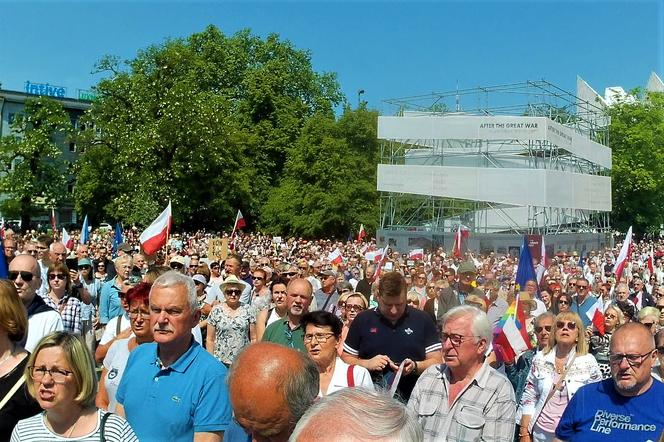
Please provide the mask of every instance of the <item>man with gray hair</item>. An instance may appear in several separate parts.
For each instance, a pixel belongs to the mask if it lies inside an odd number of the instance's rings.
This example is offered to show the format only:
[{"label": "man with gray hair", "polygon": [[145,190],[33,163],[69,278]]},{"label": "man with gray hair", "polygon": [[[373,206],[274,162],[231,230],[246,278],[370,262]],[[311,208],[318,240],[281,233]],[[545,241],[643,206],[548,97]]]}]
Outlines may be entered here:
[{"label": "man with gray hair", "polygon": [[224,433],[231,421],[231,411],[226,384],[227,369],[194,340],[191,331],[198,324],[200,316],[194,282],[191,278],[175,271],[168,271],[156,279],[151,289],[149,298],[150,320],[155,342],[139,345],[130,355],[116,397],[118,404],[115,412],[127,418],[140,440],[215,442],[221,441]]},{"label": "man with gray hair", "polygon": [[293,442],[313,440],[323,442],[327,441],[356,440],[407,441],[414,442],[423,440],[422,429],[416,417],[405,405],[382,392],[369,391],[361,388],[347,388],[322,398],[310,407],[298,423],[290,439]]},{"label": "man with gray hair", "polygon": [[442,323],[441,341],[443,346],[443,363],[429,367],[419,378],[407,406],[416,413],[423,428],[425,441],[446,440],[450,442],[484,440],[512,442],[514,436],[516,403],[513,389],[507,378],[489,366],[484,357],[492,338],[491,326],[485,313],[475,307],[463,305],[452,309],[443,316]]}]

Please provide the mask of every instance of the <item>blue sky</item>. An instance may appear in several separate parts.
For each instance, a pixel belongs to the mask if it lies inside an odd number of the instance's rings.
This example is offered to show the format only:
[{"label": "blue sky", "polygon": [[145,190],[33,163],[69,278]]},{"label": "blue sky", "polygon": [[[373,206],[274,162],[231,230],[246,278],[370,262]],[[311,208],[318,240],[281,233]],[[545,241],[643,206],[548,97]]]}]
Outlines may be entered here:
[{"label": "blue sky", "polygon": [[627,89],[644,85],[652,70],[664,78],[664,0],[634,1],[539,1],[517,2],[498,1],[416,2],[329,2],[325,1],[297,2],[212,2],[192,1],[170,2],[63,2],[49,1],[33,2],[0,0],[0,81],[4,89],[21,90],[27,80],[66,86],[71,94],[92,87],[100,77],[90,74],[96,60],[106,54],[117,55],[124,59],[132,59],[141,48],[200,31],[212,23],[228,35],[247,27],[261,37],[273,32],[289,40],[298,48],[310,50],[315,70],[336,72],[343,91],[352,105],[357,104],[357,90],[362,89],[370,107],[389,113],[392,108],[382,103],[385,99],[452,90],[457,87],[468,88],[543,79],[573,93],[578,74],[601,94],[607,86],[621,85]]}]

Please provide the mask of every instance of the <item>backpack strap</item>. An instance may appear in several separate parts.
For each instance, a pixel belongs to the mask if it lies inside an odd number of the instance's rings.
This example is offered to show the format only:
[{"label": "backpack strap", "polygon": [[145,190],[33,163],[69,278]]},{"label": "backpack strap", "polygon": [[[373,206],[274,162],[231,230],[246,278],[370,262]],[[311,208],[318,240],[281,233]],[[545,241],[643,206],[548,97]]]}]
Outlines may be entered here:
[{"label": "backpack strap", "polygon": [[355,387],[354,376],[354,369],[355,365],[349,365],[347,371],[347,386],[353,388],[351,387]]},{"label": "backpack strap", "polygon": [[100,442],[106,442],[105,433],[105,427],[107,419],[114,413],[108,412],[101,417],[100,426]]}]

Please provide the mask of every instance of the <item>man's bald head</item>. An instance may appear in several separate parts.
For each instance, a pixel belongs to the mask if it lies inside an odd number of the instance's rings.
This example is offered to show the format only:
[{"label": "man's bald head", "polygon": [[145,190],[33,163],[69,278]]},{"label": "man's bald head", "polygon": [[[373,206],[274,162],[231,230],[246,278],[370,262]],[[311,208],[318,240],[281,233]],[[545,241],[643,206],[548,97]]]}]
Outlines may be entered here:
[{"label": "man's bald head", "polygon": [[319,391],[319,375],[317,367],[306,355],[290,348],[272,343],[257,343],[248,347],[240,354],[231,367],[228,380],[230,397],[237,422],[258,441],[269,439],[273,441],[287,440],[299,419],[313,402]]},{"label": "man's bald head", "polygon": [[642,324],[632,322],[619,327],[612,335],[610,346],[610,352],[611,372],[617,391],[624,396],[636,396],[646,392],[652,383],[651,370],[656,358],[654,338],[650,330]]},{"label": "man's bald head", "polygon": [[[11,272],[18,272],[16,278],[12,281],[14,284],[20,297],[26,306],[32,302],[37,290],[41,284],[41,271],[38,262],[32,255],[26,254],[22,254],[16,256],[9,264],[8,270]],[[29,272],[32,276],[31,281],[25,281],[20,272]]]}]

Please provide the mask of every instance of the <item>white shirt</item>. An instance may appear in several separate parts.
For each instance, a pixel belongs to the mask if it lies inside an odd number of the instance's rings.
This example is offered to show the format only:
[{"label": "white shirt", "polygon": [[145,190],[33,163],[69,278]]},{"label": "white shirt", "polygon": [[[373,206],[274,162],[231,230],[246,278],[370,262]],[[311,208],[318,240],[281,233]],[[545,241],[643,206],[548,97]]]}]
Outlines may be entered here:
[{"label": "white shirt", "polygon": [[33,314],[28,320],[28,330],[26,343],[24,347],[26,350],[32,353],[39,342],[46,335],[56,331],[60,331],[64,330],[64,327],[60,313],[54,310]]},{"label": "white shirt", "polygon": [[[334,392],[348,387],[348,379],[347,377],[349,364],[345,363],[341,358],[336,357],[335,367],[325,395],[328,395]],[[353,369],[353,377],[355,387],[359,387],[374,391],[375,389],[369,373],[367,369],[356,364]],[[319,389],[319,397],[324,395]]]}]

